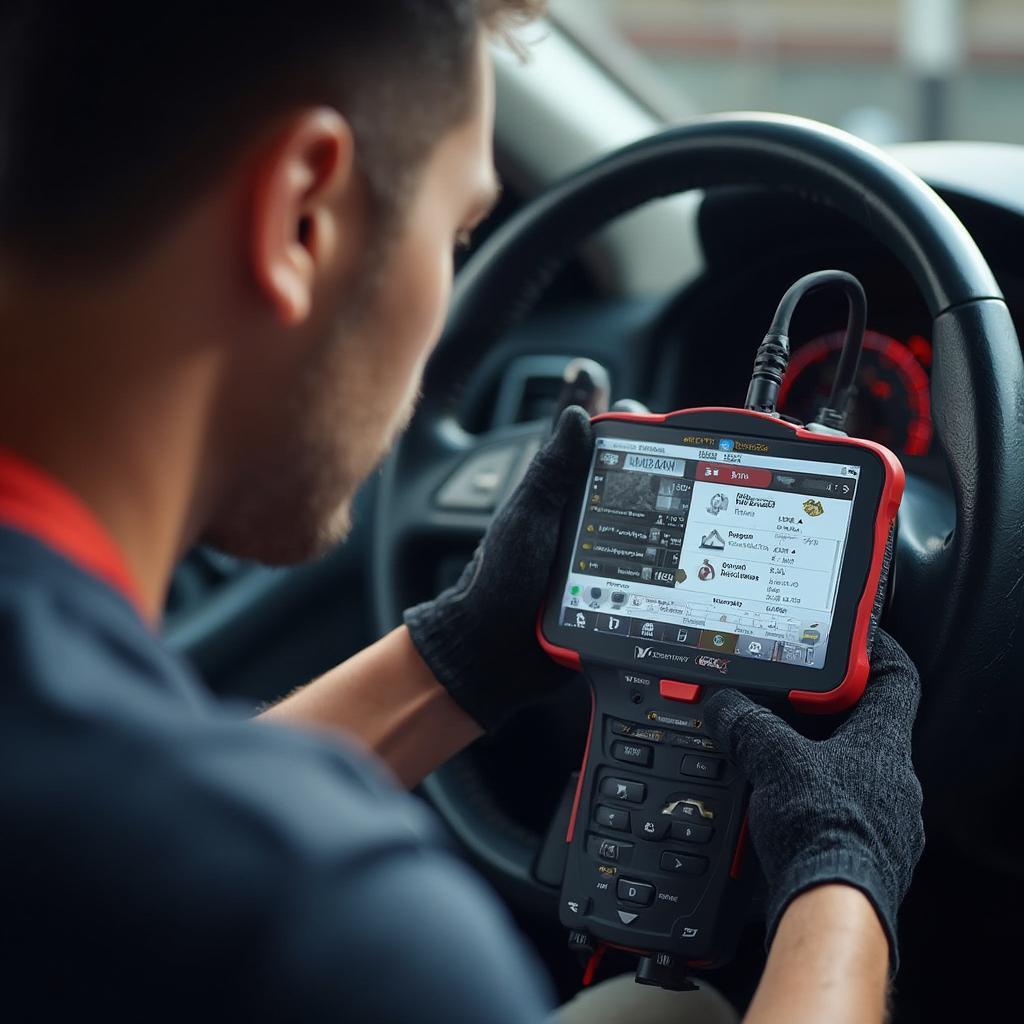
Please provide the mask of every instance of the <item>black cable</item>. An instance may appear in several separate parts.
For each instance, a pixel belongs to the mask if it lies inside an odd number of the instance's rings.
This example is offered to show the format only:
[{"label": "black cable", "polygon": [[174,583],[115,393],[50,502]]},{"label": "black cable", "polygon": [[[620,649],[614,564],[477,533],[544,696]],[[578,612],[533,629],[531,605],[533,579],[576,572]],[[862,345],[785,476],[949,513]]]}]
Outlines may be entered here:
[{"label": "black cable", "polygon": [[842,288],[848,300],[849,315],[842,353],[828,404],[821,411],[816,421],[833,429],[842,430],[849,404],[855,393],[856,381],[866,324],[867,308],[866,298],[862,285],[853,275],[837,270],[826,270],[809,274],[801,278],[788,289],[779,304],[771,325],[758,350],[745,404],[746,409],[775,414],[778,393],[788,368],[790,320],[799,302],[810,292],[826,286],[835,285]]}]

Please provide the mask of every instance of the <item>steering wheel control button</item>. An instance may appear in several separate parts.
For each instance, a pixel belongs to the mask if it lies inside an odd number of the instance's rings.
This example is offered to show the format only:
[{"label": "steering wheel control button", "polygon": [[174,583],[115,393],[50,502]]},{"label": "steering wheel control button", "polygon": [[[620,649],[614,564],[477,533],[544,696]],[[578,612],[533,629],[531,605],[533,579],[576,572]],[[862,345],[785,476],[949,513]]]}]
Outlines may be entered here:
[{"label": "steering wheel control button", "polygon": [[588,851],[592,856],[616,863],[625,863],[629,861],[634,847],[632,843],[607,838],[595,835],[589,836]]},{"label": "steering wheel control button", "polygon": [[647,767],[651,765],[653,757],[653,748],[642,744],[620,741],[616,741],[612,746],[611,754],[614,759],[621,762]]},{"label": "steering wheel control button", "polygon": [[488,511],[496,508],[499,500],[506,487],[512,470],[520,455],[520,446],[500,446],[471,455],[455,472],[441,488],[435,500],[438,507],[448,510],[463,510]]},{"label": "steering wheel control button", "polygon": [[673,821],[670,827],[670,835],[673,840],[701,844],[705,844],[711,840],[714,831],[713,827],[695,823]]},{"label": "steering wheel control button", "polygon": [[639,915],[636,913],[619,910],[617,913],[622,924],[626,925],[630,925],[635,921],[636,921]]},{"label": "steering wheel control button", "polygon": [[618,831],[628,831],[630,827],[630,816],[628,812],[622,809],[604,806],[598,806],[595,815],[595,822],[602,827]]},{"label": "steering wheel control button", "polygon": [[659,683],[659,691],[661,696],[666,699],[688,703],[695,703],[699,701],[702,688],[698,685],[663,679]]},{"label": "steering wheel control button", "polygon": [[620,901],[642,906],[647,906],[653,903],[655,892],[654,886],[646,883],[624,879],[620,879],[617,884],[617,896]]},{"label": "steering wheel control button", "polygon": [[677,819],[683,818],[712,820],[715,816],[713,810],[709,808],[699,799],[691,797],[684,798],[668,802],[661,812]]},{"label": "steering wheel control button", "polygon": [[660,841],[666,837],[671,822],[668,816],[658,813],[645,815],[636,819],[633,830],[636,836],[651,841]]},{"label": "steering wheel control button", "polygon": [[702,757],[698,755],[688,755],[683,758],[680,770],[681,774],[693,777],[716,780],[720,778],[724,769],[724,761],[720,759]]},{"label": "steering wheel control button", "polygon": [[662,870],[671,873],[682,874],[694,876],[701,875],[706,871],[708,864],[707,858],[669,851],[664,851],[660,859],[660,866]]},{"label": "steering wheel control button", "polygon": [[617,778],[607,778],[602,782],[601,789],[602,795],[621,801],[631,803],[642,803],[646,795],[646,787],[643,783]]},{"label": "steering wheel control button", "polygon": [[618,721],[612,721],[612,732],[617,735],[627,736],[655,743],[661,743],[665,741],[666,735],[665,730],[637,725],[633,723]]}]

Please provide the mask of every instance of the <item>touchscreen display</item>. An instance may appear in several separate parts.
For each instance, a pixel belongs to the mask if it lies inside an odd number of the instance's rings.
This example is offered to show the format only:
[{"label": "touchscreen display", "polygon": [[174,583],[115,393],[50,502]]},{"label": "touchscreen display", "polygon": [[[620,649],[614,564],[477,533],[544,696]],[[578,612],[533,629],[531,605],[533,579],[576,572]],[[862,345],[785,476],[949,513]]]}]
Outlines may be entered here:
[{"label": "touchscreen display", "polygon": [[657,641],[660,656],[671,658],[664,645],[817,669],[824,666],[859,474],[858,466],[757,454],[758,442],[705,435],[693,446],[609,437],[598,437],[562,604],[561,621],[564,626],[629,637],[642,649],[646,641]]}]

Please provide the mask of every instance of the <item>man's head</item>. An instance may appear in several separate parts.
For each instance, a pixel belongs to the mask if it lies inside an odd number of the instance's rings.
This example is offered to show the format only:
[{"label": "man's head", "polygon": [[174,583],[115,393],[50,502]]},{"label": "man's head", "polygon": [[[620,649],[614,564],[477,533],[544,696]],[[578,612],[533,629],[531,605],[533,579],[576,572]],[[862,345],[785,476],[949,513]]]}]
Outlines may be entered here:
[{"label": "man's head", "polygon": [[[198,347],[215,377],[205,406],[204,451],[189,527],[241,555],[286,562],[313,554],[345,533],[349,500],[409,417],[425,361],[439,333],[450,291],[452,245],[485,215],[497,193],[492,161],[493,85],[485,37],[537,12],[542,0],[378,0],[362,5],[294,0],[286,4],[174,4],[137,12],[123,5],[46,2],[1,5],[0,32],[0,253],[5,265],[52,280],[121,279],[138,294],[154,295],[154,277],[203,310],[204,324],[179,333],[182,352],[195,361]],[[174,332],[154,330],[165,346]]]}]

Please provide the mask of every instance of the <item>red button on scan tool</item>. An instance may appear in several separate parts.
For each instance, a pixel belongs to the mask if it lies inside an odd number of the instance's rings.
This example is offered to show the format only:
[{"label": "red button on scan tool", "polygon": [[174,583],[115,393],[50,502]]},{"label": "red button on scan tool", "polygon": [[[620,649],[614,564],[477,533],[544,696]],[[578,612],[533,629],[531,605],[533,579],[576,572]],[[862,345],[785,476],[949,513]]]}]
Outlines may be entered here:
[{"label": "red button on scan tool", "polygon": [[688,703],[695,703],[700,699],[701,689],[699,685],[663,679],[659,681],[660,694],[663,698]]}]

